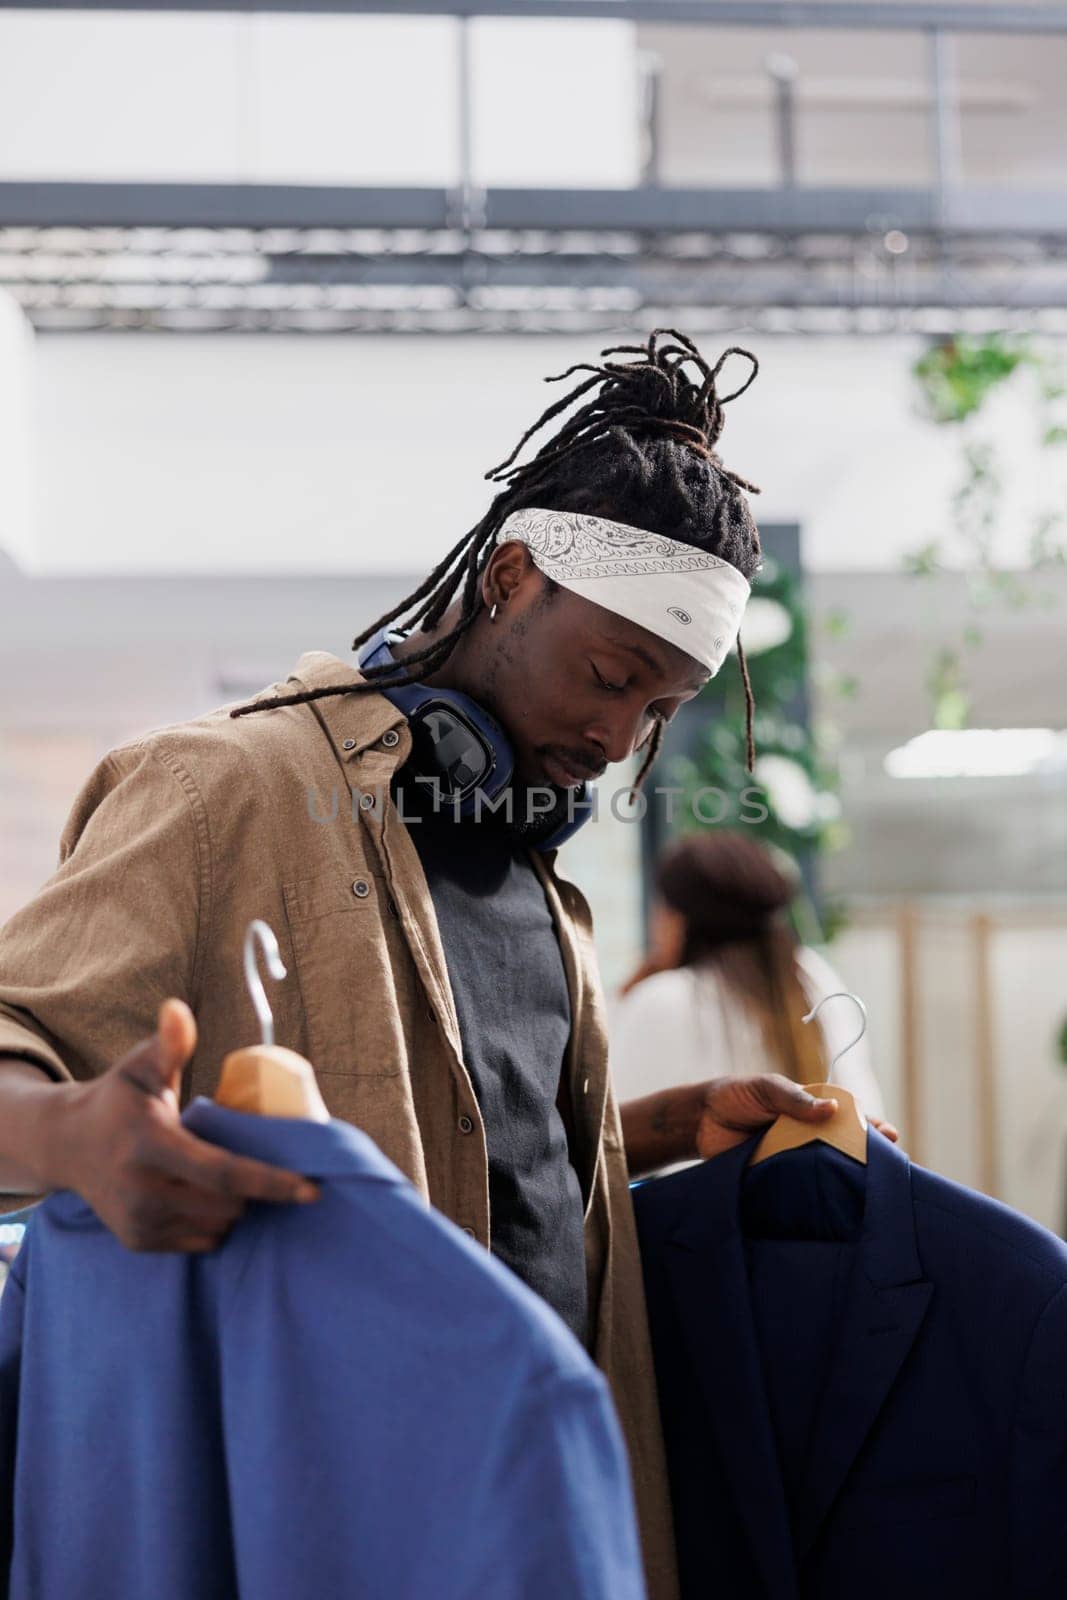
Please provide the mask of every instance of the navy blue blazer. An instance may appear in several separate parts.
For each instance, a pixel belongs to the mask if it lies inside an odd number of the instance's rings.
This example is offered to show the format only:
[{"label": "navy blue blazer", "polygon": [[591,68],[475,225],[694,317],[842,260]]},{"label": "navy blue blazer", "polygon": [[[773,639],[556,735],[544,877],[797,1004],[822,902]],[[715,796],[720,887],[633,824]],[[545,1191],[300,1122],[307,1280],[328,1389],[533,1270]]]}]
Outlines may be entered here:
[{"label": "navy blue blazer", "polygon": [[[672,1487],[684,1600],[1054,1600],[1067,1597],[1067,1246],[1012,1210],[917,1167],[880,1135],[870,1134],[866,1169],[820,1144],[781,1155],[745,1173],[755,1140],[701,1165],[637,1186],[634,1195]],[[825,1190],[836,1162],[840,1183],[859,1187],[858,1221],[822,1376],[768,1396],[768,1331],[752,1298],[752,1247],[743,1225],[754,1182],[783,1215],[791,1186],[803,1206]],[[812,1420],[798,1474],[787,1489],[780,1438],[791,1407],[807,1407]],[[791,1288],[796,1340],[808,1331],[801,1276]],[[830,1215],[823,1238],[848,1238]],[[790,1332],[780,1327],[776,1336],[785,1363]]]},{"label": "navy blue blazer", "polygon": [[199,1135],[225,1148],[319,1178],[322,1196],[313,1206],[252,1205],[218,1250],[204,1255],[129,1252],[76,1194],[58,1192],[36,1210],[0,1302],[0,1594],[15,1600],[539,1600],[643,1600],[645,1593],[625,1451],[605,1381],[558,1317],[515,1276],[424,1202],[395,1166],[355,1127],[249,1116],[197,1099],[182,1120]]}]

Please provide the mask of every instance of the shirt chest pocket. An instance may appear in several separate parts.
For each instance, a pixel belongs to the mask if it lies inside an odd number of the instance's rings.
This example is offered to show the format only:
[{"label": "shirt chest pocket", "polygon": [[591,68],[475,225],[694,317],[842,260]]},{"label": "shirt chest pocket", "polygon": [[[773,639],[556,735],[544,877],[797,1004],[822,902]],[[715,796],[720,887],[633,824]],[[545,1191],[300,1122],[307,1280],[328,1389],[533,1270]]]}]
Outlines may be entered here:
[{"label": "shirt chest pocket", "polygon": [[284,903],[303,1005],[311,1060],[317,1074],[342,1074],[349,1077],[390,1077],[403,1071],[406,1059],[403,1018],[406,1001],[398,990],[395,942],[387,936],[383,919],[391,915],[387,888],[380,878],[365,868],[350,880],[333,871],[283,885]]}]

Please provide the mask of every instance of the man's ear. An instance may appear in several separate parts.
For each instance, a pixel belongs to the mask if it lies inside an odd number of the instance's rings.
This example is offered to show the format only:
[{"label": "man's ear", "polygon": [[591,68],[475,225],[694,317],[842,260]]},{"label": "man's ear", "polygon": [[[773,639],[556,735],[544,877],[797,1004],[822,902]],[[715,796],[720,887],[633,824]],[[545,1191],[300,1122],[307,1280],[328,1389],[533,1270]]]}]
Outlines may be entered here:
[{"label": "man's ear", "polygon": [[496,547],[482,575],[481,588],[483,602],[487,606],[498,605],[503,609],[510,600],[525,600],[532,595],[534,588],[540,594],[540,576],[525,545],[518,541],[509,540]]}]

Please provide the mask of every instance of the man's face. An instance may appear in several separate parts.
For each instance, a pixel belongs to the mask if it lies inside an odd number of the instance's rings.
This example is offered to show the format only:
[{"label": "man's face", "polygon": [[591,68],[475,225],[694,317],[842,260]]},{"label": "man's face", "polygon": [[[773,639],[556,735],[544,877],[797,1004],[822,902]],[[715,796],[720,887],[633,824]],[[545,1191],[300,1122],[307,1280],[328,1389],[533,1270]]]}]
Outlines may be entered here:
[{"label": "man's face", "polygon": [[601,775],[609,764],[625,760],[651,736],[657,717],[669,721],[683,702],[694,697],[708,680],[708,670],[675,646],[645,629],[563,588],[547,595],[544,580],[531,563],[525,563],[492,624],[485,619],[478,665],[479,683],[474,691],[505,727],[515,751],[517,780],[526,785],[552,784],[564,788]]}]

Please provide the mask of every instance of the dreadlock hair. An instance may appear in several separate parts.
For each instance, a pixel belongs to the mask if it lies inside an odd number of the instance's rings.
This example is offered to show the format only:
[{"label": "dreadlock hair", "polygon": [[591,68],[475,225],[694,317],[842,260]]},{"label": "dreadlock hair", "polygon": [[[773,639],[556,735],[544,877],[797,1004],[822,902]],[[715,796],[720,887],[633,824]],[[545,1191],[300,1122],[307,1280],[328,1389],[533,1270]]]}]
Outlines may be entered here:
[{"label": "dreadlock hair", "polygon": [[[761,562],[759,534],[743,492],[760,491],[724,466],[715,449],[724,424],[723,406],[746,391],[758,372],[758,360],[748,351],[731,346],[711,368],[688,337],[674,329],[655,329],[645,345],[619,345],[601,351],[601,363],[579,363],[544,381],[554,383],[581,372],[590,374],[543,412],[504,461],[484,474],[487,480],[504,485],[481,520],[462,536],[413,592],[364,629],[352,642],[354,651],[389,624],[431,633],[459,592],[462,601],[455,626],[397,665],[364,668],[363,681],[265,698],[230,711],[231,718],[342,693],[375,692],[427,679],[444,665],[482,607],[480,578],[492,554],[500,527],[511,513],[526,506],[590,514],[664,535],[722,558],[750,580]],[[752,363],[747,380],[731,394],[720,396],[715,385],[726,360],[736,353]],[[525,463],[515,464],[524,446],[542,428],[583,396],[590,396]],[[747,760],[750,772],[754,763],[753,694],[740,638],[736,649],[745,696]],[[662,745],[663,723],[656,720],[632,793],[640,789]],[[691,364],[698,370],[695,379],[684,370]],[[633,355],[631,362],[608,359]]]}]

